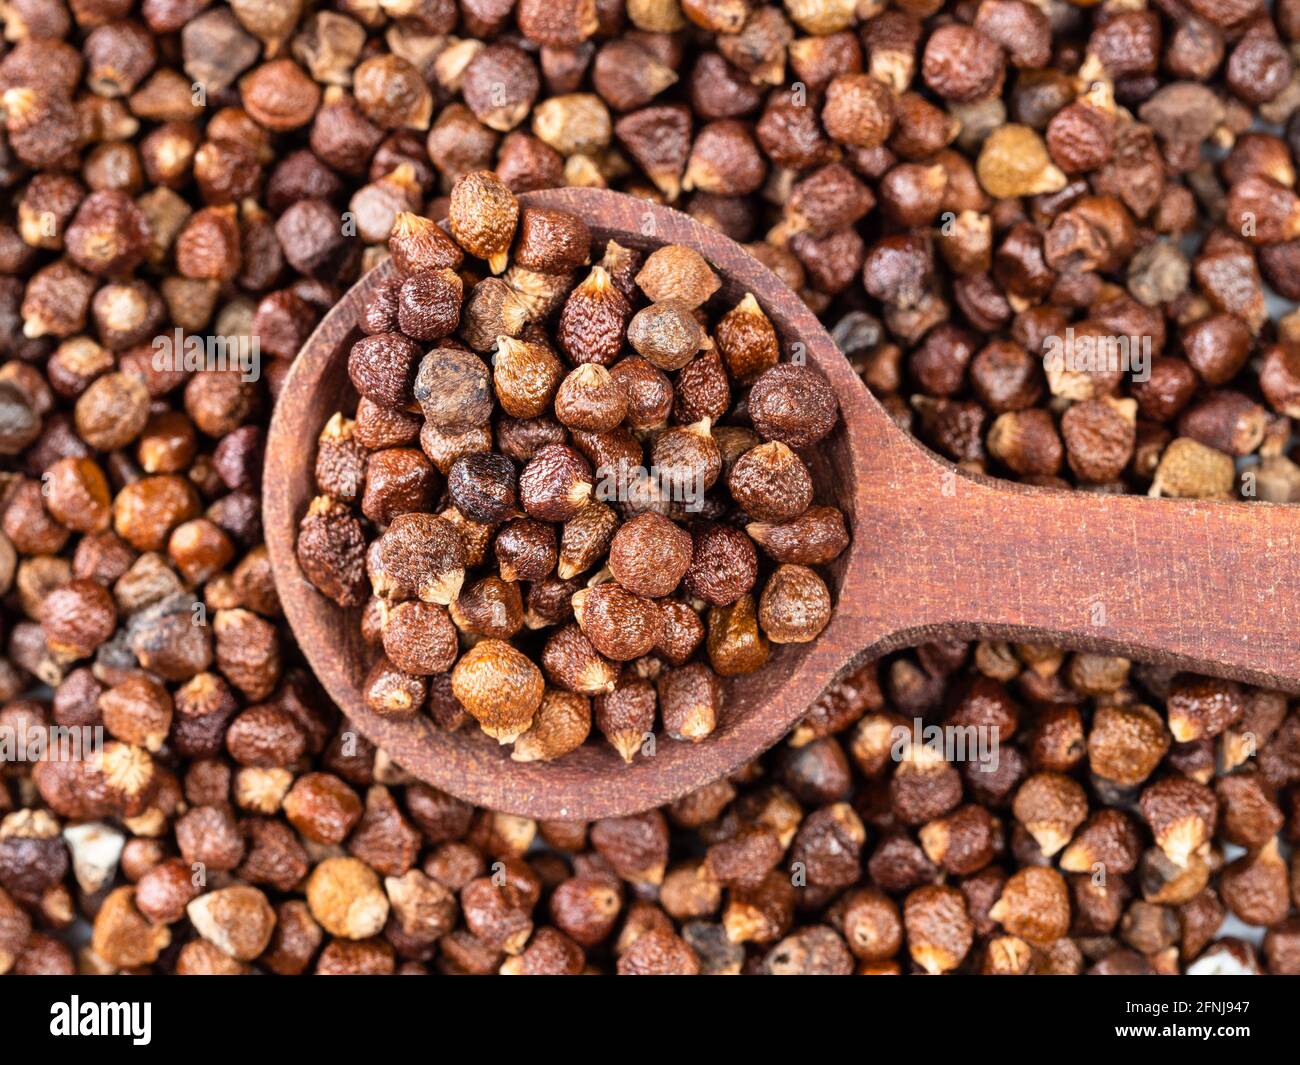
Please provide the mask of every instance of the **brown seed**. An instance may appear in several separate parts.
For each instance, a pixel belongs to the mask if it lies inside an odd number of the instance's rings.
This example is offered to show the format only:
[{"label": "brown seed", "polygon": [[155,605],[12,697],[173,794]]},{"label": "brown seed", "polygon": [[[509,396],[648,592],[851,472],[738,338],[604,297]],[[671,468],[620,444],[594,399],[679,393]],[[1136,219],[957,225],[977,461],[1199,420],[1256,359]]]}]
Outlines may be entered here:
[{"label": "brown seed", "polygon": [[973,939],[973,928],[962,894],[953,887],[929,885],[915,889],[908,895],[904,905],[904,920],[909,952],[914,962],[932,975],[956,969],[970,949]]},{"label": "brown seed", "polygon": [[460,323],[463,288],[460,276],[449,268],[444,267],[434,270],[411,273],[402,281],[397,293],[397,319],[400,330],[413,339],[426,341],[438,339],[454,332]]},{"label": "brown seed", "polygon": [[751,293],[746,293],[745,298],[718,321],[716,329],[717,344],[731,376],[741,384],[749,384],[765,371],[776,365],[780,356],[779,344],[774,328]]},{"label": "brown seed", "polygon": [[517,518],[506,523],[498,532],[493,547],[500,577],[507,582],[544,580],[555,569],[558,559],[555,530],[551,524],[528,518]]},{"label": "brown seed", "polygon": [[407,445],[415,441],[420,434],[420,418],[404,411],[377,404],[364,396],[358,401],[354,432],[359,443],[368,450],[379,450],[386,447]]},{"label": "brown seed", "polygon": [[77,400],[75,411],[77,431],[87,443],[98,450],[109,451],[126,446],[138,437],[148,421],[148,393],[139,380],[122,373],[113,373],[96,379]]},{"label": "brown seed", "polygon": [[665,730],[671,738],[699,743],[716,729],[724,700],[723,689],[717,676],[711,668],[701,663],[692,664],[668,670],[659,679],[657,685],[660,710]]},{"label": "brown seed", "polygon": [[1217,803],[1213,792],[1203,785],[1184,777],[1162,779],[1144,789],[1140,799],[1140,808],[1155,838],[1156,844],[1173,863],[1184,868],[1195,852],[1212,838],[1217,820]]},{"label": "brown seed", "polygon": [[413,713],[424,704],[428,692],[427,683],[422,676],[405,673],[385,656],[378,659],[367,673],[363,685],[363,698],[369,710],[381,715],[405,715]]},{"label": "brown seed", "polygon": [[595,704],[595,719],[597,727],[626,763],[630,763],[653,731],[657,705],[656,689],[646,680],[625,680],[611,693],[598,695]]},{"label": "brown seed", "polygon": [[444,672],[451,668],[459,649],[455,627],[449,618],[447,610],[433,603],[418,601],[407,601],[391,607],[383,621],[382,639],[386,655],[398,669],[406,673],[421,676]]},{"label": "brown seed", "polygon": [[635,278],[636,283],[650,300],[656,304],[670,300],[680,301],[693,310],[704,303],[720,288],[720,281],[703,257],[693,250],[681,245],[667,245],[658,249],[649,256]]},{"label": "brown seed", "polygon": [[1258,850],[1242,856],[1228,866],[1222,874],[1221,895],[1229,911],[1242,921],[1254,925],[1268,927],[1279,925],[1287,916],[1289,904],[1289,880],[1286,862],[1279,853],[1278,840],[1274,837]]},{"label": "brown seed", "polygon": [[[518,583],[489,576],[479,580],[463,591],[450,608],[451,619],[459,630],[483,636],[506,640],[515,635],[524,625],[523,603]],[[448,646],[453,656],[456,648],[454,641]]]},{"label": "brown seed", "polygon": [[353,503],[357,501],[365,481],[365,468],[367,460],[367,450],[355,436],[355,422],[336,412],[327,423],[319,438],[315,469],[315,477],[318,490],[343,503]]},{"label": "brown seed", "polygon": [[1230,681],[1181,675],[1173,679],[1166,702],[1166,710],[1169,730],[1176,742],[1185,743],[1205,737],[1217,736],[1240,719],[1245,710],[1245,701],[1240,686]]},{"label": "brown seed", "polygon": [[376,874],[362,861],[347,857],[330,857],[321,862],[313,871],[306,884],[306,899],[312,915],[329,934],[353,940],[361,940],[377,934],[384,926],[390,907]]},{"label": "brown seed", "polygon": [[627,411],[627,397],[625,391],[604,366],[596,363],[584,363],[571,372],[559,386],[554,403],[556,418],[569,429],[592,432],[607,432],[621,424]]},{"label": "brown seed", "polygon": [[612,366],[610,372],[615,382],[626,398],[627,409],[623,419],[624,424],[631,430],[659,428],[665,425],[673,408],[674,394],[673,386],[667,375],[646,359],[638,357],[625,357]]},{"label": "brown seed", "polygon": [[[599,502],[591,502],[565,523],[561,536],[556,573],[561,580],[568,580],[588,570],[609,551],[611,541],[619,527],[618,517],[611,507]],[[638,589],[629,588],[638,594],[646,594]]]},{"label": "brown seed", "polygon": [[487,639],[479,642],[456,663],[452,673],[452,691],[487,734],[503,743],[511,742],[528,729],[542,700],[544,686],[541,672],[527,657],[502,640]]},{"label": "brown seed", "polygon": [[758,619],[768,639],[777,643],[804,643],[816,638],[830,619],[831,603],[829,592],[821,578],[812,570],[803,565],[781,564],[765,584],[758,606]]},{"label": "brown seed", "polygon": [[655,653],[661,656],[670,664],[680,666],[688,661],[705,638],[705,626],[698,613],[691,605],[674,600],[661,601],[661,626],[660,637],[655,647]]},{"label": "brown seed", "polygon": [[45,504],[51,515],[61,524],[76,532],[92,533],[106,530],[111,519],[110,495],[107,481],[99,465],[91,458],[68,457],[59,460],[47,469],[45,476],[46,491]]},{"label": "brown seed", "polygon": [[760,522],[779,523],[793,520],[805,512],[812,502],[813,486],[806,465],[783,443],[773,441],[751,449],[738,460],[728,475],[727,486],[733,498],[751,517]]},{"label": "brown seed", "polygon": [[188,904],[186,914],[197,932],[227,955],[241,961],[251,961],[265,950],[270,940],[275,922],[275,916],[265,895],[258,889],[242,885],[233,885],[203,895]]},{"label": "brown seed", "polygon": [[721,454],[711,432],[711,420],[705,418],[686,426],[669,428],[655,438],[651,456],[653,465],[662,483],[669,489],[672,499],[698,507],[705,491],[716,481],[721,471]]},{"label": "brown seed", "polygon": [[49,592],[40,605],[42,625],[49,651],[70,660],[88,656],[113,635],[117,622],[116,608],[111,595],[100,585],[90,580],[73,580]]},{"label": "brown seed", "polygon": [[390,448],[370,454],[366,470],[365,486],[360,505],[363,516],[380,526],[388,525],[400,514],[430,509],[435,500],[437,476],[432,466],[421,451],[409,448]]},{"label": "brown seed", "polygon": [[585,459],[570,447],[558,444],[547,444],[538,450],[526,464],[519,478],[519,496],[521,505],[530,516],[542,521],[563,522],[575,516],[591,497],[593,486],[591,468]]},{"label": "brown seed", "polygon": [[490,44],[478,51],[465,70],[462,86],[462,92],[466,103],[482,123],[492,129],[507,132],[520,124],[527,116],[540,89],[540,82],[534,62],[522,49],[508,43],[499,42]]},{"label": "brown seed", "polygon": [[566,691],[551,689],[545,692],[532,724],[515,742],[511,759],[515,761],[549,761],[575,750],[584,743],[590,730],[591,718],[590,703],[586,696]]},{"label": "brown seed", "polygon": [[563,364],[547,345],[534,341],[500,336],[494,339],[498,349],[493,359],[493,383],[498,401],[505,412],[513,418],[528,419],[545,414],[564,375]]},{"label": "brown seed", "polygon": [[245,109],[259,124],[275,132],[285,132],[306,125],[312,118],[318,108],[321,96],[320,87],[290,59],[278,59],[264,64],[240,81],[240,89]]},{"label": "brown seed", "polygon": [[685,301],[670,298],[656,302],[638,311],[629,324],[627,332],[628,340],[639,354],[661,370],[670,371],[681,369],[692,359],[699,350],[704,338],[703,330],[693,313],[693,307]]},{"label": "brown seed", "polygon": [[697,526],[693,532],[693,554],[691,564],[683,580],[687,593],[714,605],[728,605],[753,588],[758,571],[757,554],[752,541],[740,530],[728,525],[706,522]]},{"label": "brown seed", "polygon": [[440,347],[429,353],[421,360],[413,385],[413,396],[420,405],[426,420],[436,428],[446,433],[463,433],[487,423],[492,411],[491,373],[482,360],[472,353],[454,348]]},{"label": "brown seed", "polygon": [[1040,772],[1026,780],[1017,791],[1013,806],[1015,817],[1033,837],[1045,857],[1052,857],[1068,843],[1075,830],[1084,822],[1088,812],[1087,799],[1081,787],[1070,778],[1056,772]]},{"label": "brown seed", "polygon": [[790,521],[776,524],[757,522],[746,525],[746,532],[769,556],[779,563],[793,563],[807,566],[827,563],[839,556],[848,545],[849,539],[842,513],[835,507],[814,505],[809,507],[802,515]]},{"label": "brown seed", "polygon": [[893,130],[895,118],[895,103],[892,95],[887,87],[875,78],[859,73],[845,73],[834,78],[827,89],[822,111],[822,121],[827,131],[835,141],[867,149],[874,148],[884,143]]},{"label": "brown seed", "polygon": [[710,663],[720,676],[732,676],[752,672],[765,665],[770,654],[769,641],[759,629],[757,612],[752,595],[746,594],[729,606],[711,608],[708,613],[707,648]]},{"label": "brown seed", "polygon": [[313,500],[299,527],[296,549],[298,563],[308,580],[325,595],[341,606],[360,606],[370,592],[366,575],[366,545],[364,532],[359,521],[347,507],[323,494]]},{"label": "brown seed", "polygon": [[1162,717],[1151,707],[1139,704],[1130,707],[1104,706],[1099,708],[1094,716],[1088,739],[1089,764],[1093,773],[1122,787],[1131,787],[1145,781],[1163,758],[1171,742]]},{"label": "brown seed", "polygon": [[1053,869],[1033,866],[1018,870],[1008,879],[998,900],[988,914],[1009,932],[1037,945],[1045,946],[1065,935],[1069,927],[1070,912],[1068,888],[1063,877]]},{"label": "brown seed", "polygon": [[661,618],[658,607],[653,601],[629,592],[614,582],[606,582],[576,593],[572,600],[575,617],[582,631],[600,654],[615,661],[627,661],[644,655],[654,647],[659,635]]},{"label": "brown seed", "polygon": [[548,681],[563,689],[589,695],[602,695],[614,690],[618,676],[618,668],[598,653],[585,633],[575,624],[567,624],[549,636],[543,647],[540,661]]},{"label": "brown seed", "polygon": [[564,211],[526,207],[520,214],[517,241],[512,261],[528,270],[546,273],[562,273],[582,267],[589,260],[591,237],[585,222],[578,216]]},{"label": "brown seed", "polygon": [[605,366],[612,364],[621,352],[629,310],[627,301],[602,266],[594,266],[584,280],[567,295],[557,326],[557,337],[561,347],[574,363],[596,363]]},{"label": "brown seed", "polygon": [[528,320],[529,307],[501,278],[489,277],[473,286],[462,312],[462,320],[459,335],[474,351],[486,352],[497,346],[503,336],[513,338],[519,336]]},{"label": "brown seed", "polygon": [[420,448],[444,476],[451,472],[452,464],[464,456],[481,454],[491,450],[491,425],[482,425],[463,433],[445,433],[426,422],[420,429]]},{"label": "brown seed", "polygon": [[1104,809],[1094,813],[1065,850],[1061,852],[1060,867],[1067,872],[1092,873],[1099,863],[1109,873],[1125,875],[1136,867],[1141,848],[1141,842],[1135,826],[1130,818],[1118,810]]},{"label": "brown seed", "polygon": [[448,494],[459,512],[472,521],[482,524],[494,524],[518,513],[516,502],[516,474],[514,464],[505,456],[493,453],[476,453],[460,457],[452,464],[447,481]]},{"label": "brown seed", "polygon": [[839,412],[837,399],[827,380],[821,373],[807,366],[784,364],[770,368],[758,378],[750,392],[749,409],[755,428],[765,439],[781,441],[793,448],[802,448],[818,442],[831,432],[838,418]]},{"label": "brown seed", "polygon": [[433,221],[409,212],[401,212],[396,217],[388,241],[389,250],[398,269],[405,275],[444,268],[459,269],[464,257],[461,248]]},{"label": "brown seed", "polygon": [[381,128],[393,130],[406,129],[423,130],[428,128],[433,108],[433,96],[424,77],[413,64],[397,55],[381,54],[365,59],[352,74],[353,90],[358,104],[369,119]]},{"label": "brown seed", "polygon": [[96,955],[111,967],[126,968],[152,964],[171,941],[171,935],[166,925],[154,925],[143,917],[134,903],[135,888],[123,885],[108,894],[95,917],[91,945]]},{"label": "brown seed", "polygon": [[510,246],[514,236],[519,213],[518,202],[496,175],[488,171],[474,171],[460,180],[452,190],[449,214],[452,235],[471,255],[487,260],[492,273],[499,274],[505,270]]},{"label": "brown seed", "polygon": [[199,507],[197,494],[189,481],[175,476],[156,476],[141,479],[125,486],[114,499],[114,531],[139,551],[156,551],[164,548],[173,528],[197,514]]},{"label": "brown seed", "polygon": [[[424,369],[419,347],[411,340],[395,332],[386,332],[365,337],[354,344],[349,353],[348,370],[351,382],[361,396],[384,408],[408,408],[415,398],[414,390],[417,368]],[[434,357],[436,351],[425,358],[425,362]]]},{"label": "brown seed", "polygon": [[367,568],[375,594],[381,598],[396,599],[415,597],[445,606],[457,597],[464,579],[465,547],[459,533],[451,523],[440,517],[423,513],[410,513],[397,516],[383,535],[367,551]]},{"label": "brown seed", "polygon": [[622,525],[614,535],[609,549],[609,567],[616,581],[635,595],[658,598],[672,593],[690,568],[693,553],[691,537],[686,531],[668,519],[656,514],[643,514]]}]

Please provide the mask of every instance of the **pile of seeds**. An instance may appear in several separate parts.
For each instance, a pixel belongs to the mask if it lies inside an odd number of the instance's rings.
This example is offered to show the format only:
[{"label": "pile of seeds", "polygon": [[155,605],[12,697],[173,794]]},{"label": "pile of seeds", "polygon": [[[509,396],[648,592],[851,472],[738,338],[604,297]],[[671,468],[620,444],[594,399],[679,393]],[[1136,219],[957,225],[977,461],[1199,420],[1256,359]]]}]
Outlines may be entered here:
[{"label": "pile of seeds", "polygon": [[[495,174],[475,171],[457,183],[450,196],[450,238],[430,220],[399,214],[389,244],[395,271],[362,308],[363,337],[349,350],[348,373],[361,399],[354,419],[336,412],[321,435],[316,465],[317,495],[301,522],[296,554],[310,581],[341,606],[366,606],[361,631],[381,649],[365,681],[365,704],[377,713],[410,715],[426,707],[454,728],[468,715],[521,760],[553,760],[585,742],[593,721],[627,762],[652,735],[658,718],[671,738],[699,743],[717,727],[727,677],[763,668],[772,646],[814,640],[830,619],[832,596],[811,565],[831,562],[849,543],[843,515],[833,506],[815,506],[812,474],[795,450],[821,442],[838,421],[838,403],[824,375],[809,366],[782,361],[777,332],[750,293],[709,324],[719,280],[700,254],[682,245],[661,246],[647,257],[612,242],[582,280],[592,242],[584,220],[564,211],[523,208]],[[743,404],[747,424],[727,424],[736,403]],[[464,261],[466,252],[492,270],[486,278]],[[757,543],[774,563],[761,575]]]},{"label": "pile of seeds", "polygon": [[[1300,412],[1300,317],[1270,313],[1267,296],[1300,299],[1298,2],[970,0],[515,0],[6,0],[0,58],[0,593],[0,971],[308,972],[811,971],[1171,972],[1220,968],[1300,973],[1299,864],[1286,848],[1300,841],[1300,716],[1281,695],[1043,647],[932,644],[854,674],[820,700],[785,743],[755,764],[658,812],[588,826],[542,823],[474,809],[412,781],[350,728],[310,681],[286,636],[261,543],[258,489],[263,428],[286,369],[313,326],[362,270],[377,264],[399,213],[441,218],[456,179],[490,169],[515,193],[562,184],[604,186],[672,204],[746,244],[814,308],[897,421],[967,468],[1058,487],[1300,502],[1290,423]],[[893,726],[914,720],[999,725],[997,772],[883,742]],[[1150,375],[1043,365],[1071,328],[1075,339],[1150,348]],[[17,738],[81,726],[105,728],[104,755],[90,764],[24,758]],[[214,371],[222,340],[259,342],[261,376]],[[155,337],[202,341],[194,361],[156,360]]]}]

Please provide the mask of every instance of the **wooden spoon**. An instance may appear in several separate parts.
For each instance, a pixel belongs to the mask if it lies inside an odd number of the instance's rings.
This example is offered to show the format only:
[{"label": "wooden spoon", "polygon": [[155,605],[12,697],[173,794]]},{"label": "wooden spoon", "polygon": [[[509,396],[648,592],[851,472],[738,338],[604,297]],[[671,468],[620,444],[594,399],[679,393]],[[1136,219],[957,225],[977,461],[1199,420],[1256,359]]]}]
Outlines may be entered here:
[{"label": "wooden spoon", "polygon": [[595,240],[646,248],[677,242],[699,250],[721,275],[724,306],[753,292],[780,334],[787,355],[797,350],[826,375],[838,394],[843,418],[833,435],[807,454],[821,498],[835,501],[851,522],[853,545],[829,568],[836,609],[831,623],[814,643],[779,647],[763,671],[730,680],[723,717],[715,734],[695,745],[660,738],[655,754],[626,766],[605,742],[591,742],[554,763],[521,763],[475,728],[443,733],[422,716],[405,720],[377,715],[364,706],[360,688],[372,655],[360,639],[357,610],[340,609],[309,585],[295,559],[296,527],[314,493],[315,440],[331,413],[356,404],[345,368],[360,309],[373,289],[392,274],[388,262],[361,279],[327,315],[292,365],[269,431],[263,498],[265,533],[283,608],[301,648],[329,694],[365,735],[414,776],[474,804],[537,818],[590,819],[628,814],[667,803],[732,771],[779,741],[846,664],[926,641],[983,637],[1059,645],[1139,659],[1289,690],[1300,690],[1300,653],[1294,633],[1300,601],[1300,508],[1251,503],[1185,501],[1038,489],[964,474],[901,431],[867,390],[813,314],[793,292],[731,240],[677,212],[604,190],[562,189],[525,194],[523,204],[570,210],[586,218]]}]

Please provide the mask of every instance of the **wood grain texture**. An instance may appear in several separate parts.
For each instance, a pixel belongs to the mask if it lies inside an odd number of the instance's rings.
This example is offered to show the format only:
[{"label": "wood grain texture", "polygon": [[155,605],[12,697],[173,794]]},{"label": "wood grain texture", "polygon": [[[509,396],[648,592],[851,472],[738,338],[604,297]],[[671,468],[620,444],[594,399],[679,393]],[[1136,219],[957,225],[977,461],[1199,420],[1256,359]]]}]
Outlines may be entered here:
[{"label": "wood grain texture", "polygon": [[343,611],[314,590],[298,567],[294,551],[297,525],[312,496],[315,439],[331,412],[355,406],[345,367],[361,305],[392,268],[386,263],[358,282],[310,337],[284,384],[268,437],[263,506],[266,539],[285,613],[305,655],[329,694],[364,733],[416,777],[475,804],[539,818],[590,819],[627,814],[665,803],[730,772],[777,742],[845,665],[895,648],[938,638],[990,636],[1103,651],[1300,691],[1300,658],[1291,631],[1300,594],[1300,509],[1263,504],[1201,503],[1043,490],[964,475],[901,431],[869,393],[804,303],[735,243],[677,212],[602,190],[559,189],[521,196],[523,204],[572,210],[587,219],[595,238],[645,248],[676,242],[697,248],[722,276],[724,302],[753,292],[777,328],[787,352],[800,342],[809,362],[826,374],[840,399],[842,420],[833,435],[806,454],[821,496],[841,506],[852,526],[853,544],[829,570],[837,612],[814,644],[777,648],[765,670],[728,681],[726,705],[717,732],[697,745],[660,738],[656,754],[627,766],[604,743],[592,743],[552,764],[511,762],[508,751],[473,729],[445,734],[422,717],[402,721],[367,711],[359,691],[371,653],[360,639],[357,610]]}]

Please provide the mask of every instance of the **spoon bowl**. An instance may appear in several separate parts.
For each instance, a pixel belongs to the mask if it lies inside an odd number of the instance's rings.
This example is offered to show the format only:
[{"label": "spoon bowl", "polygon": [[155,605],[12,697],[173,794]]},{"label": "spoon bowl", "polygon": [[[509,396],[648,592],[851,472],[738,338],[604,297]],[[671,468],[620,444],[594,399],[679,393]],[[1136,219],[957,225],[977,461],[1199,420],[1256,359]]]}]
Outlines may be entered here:
[{"label": "spoon bowl", "polygon": [[423,715],[402,719],[375,714],[365,706],[360,688],[374,654],[359,635],[360,608],[341,609],[307,582],[294,554],[297,526],[314,494],[315,439],[332,412],[356,407],[346,365],[361,309],[394,268],[388,261],[354,284],[309,338],[283,384],[268,437],[263,496],[266,541],[285,615],[308,661],[331,698],[364,734],[413,776],[475,805],[536,818],[586,820],[630,814],[664,804],[730,773],[779,741],[841,670],[868,657],[928,640],[983,637],[1053,643],[1300,691],[1300,652],[1290,631],[1300,599],[1300,509],[1257,503],[1163,500],[1036,489],[967,474],[934,455],[896,426],[798,296],[733,241],[673,210],[604,190],[556,189],[522,195],[521,205],[567,210],[585,218],[597,246],[610,239],[646,251],[667,243],[685,244],[705,256],[723,281],[718,299],[727,306],[752,292],[774,325],[787,358],[795,351],[826,376],[838,396],[842,418],[831,436],[806,453],[819,498],[841,507],[851,528],[852,545],[827,569],[836,612],[813,643],[777,647],[763,670],[726,680],[726,701],[715,733],[695,745],[658,736],[654,754],[626,765],[606,743],[589,743],[553,763],[511,761],[509,750],[473,728],[444,732]]},{"label": "spoon bowl", "polygon": [[[510,752],[473,727],[446,733],[422,716],[402,719],[376,714],[365,707],[360,686],[374,654],[359,636],[360,608],[342,609],[319,593],[304,577],[294,552],[297,525],[314,493],[314,440],[335,410],[354,408],[356,399],[345,368],[350,347],[362,334],[356,321],[371,292],[392,274],[391,260],[364,276],[329,313],[304,346],[283,385],[269,435],[263,501],[267,541],[285,614],[303,651],[326,691],[362,732],[416,777],[477,805],[542,818],[592,819],[629,813],[668,802],[729,773],[775,743],[793,725],[845,662],[863,647],[851,618],[836,613],[817,641],[776,648],[765,669],[727,681],[727,696],[716,731],[699,745],[658,737],[655,754],[626,765],[606,743],[589,743],[553,763],[511,761]],[[840,398],[842,417],[831,437],[807,454],[819,499],[837,504],[853,527],[855,457],[871,445],[866,429],[886,418],[812,313],[778,278],[729,239],[677,212],[603,190],[559,189],[521,195],[521,205],[568,210],[585,218],[597,246],[611,239],[646,251],[670,242],[691,246],[712,264],[724,283],[716,298],[730,306],[752,292],[773,323],[787,353],[793,343],[804,343],[808,361],[828,377]],[[834,598],[842,600],[845,587],[863,583],[865,558],[853,547],[826,569]]]}]

